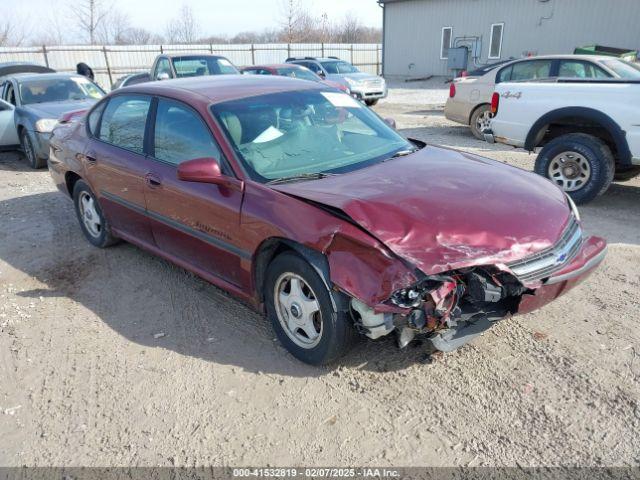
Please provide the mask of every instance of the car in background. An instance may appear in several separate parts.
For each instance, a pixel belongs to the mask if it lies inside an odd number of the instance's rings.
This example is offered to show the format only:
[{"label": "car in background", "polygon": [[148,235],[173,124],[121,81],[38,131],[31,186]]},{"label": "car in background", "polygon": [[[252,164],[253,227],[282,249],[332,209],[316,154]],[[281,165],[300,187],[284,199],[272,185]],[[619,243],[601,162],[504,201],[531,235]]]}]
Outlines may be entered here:
[{"label": "car in background", "polygon": [[350,93],[349,88],[343,84],[329,80],[324,79],[307,68],[301,65],[289,64],[272,64],[268,65],[248,66],[241,69],[241,74],[258,75],[276,75],[323,83],[328,86],[344,91],[346,93]]},{"label": "car in background", "polygon": [[457,78],[450,85],[450,90],[444,112],[446,118],[455,122],[470,126],[472,134],[479,139],[484,139],[482,132],[490,127],[491,116],[490,107],[491,97],[497,84],[510,81],[523,81],[557,77],[570,78],[619,79],[640,79],[640,68],[636,65],[608,56],[578,55],[551,55],[524,58],[498,65],[478,77],[483,71],[472,72],[466,77]]},{"label": "car in background", "polygon": [[146,72],[140,72],[138,73],[134,73],[121,77],[112,85],[111,90],[115,90],[120,88],[150,81],[151,77],[150,73]]},{"label": "car in background", "polygon": [[421,333],[437,351],[454,350],[508,316],[534,311],[570,290],[593,271],[606,255],[606,241],[584,235],[576,209],[562,191],[538,175],[478,156],[405,139],[357,99],[320,83],[273,76],[252,75],[241,78],[230,76],[145,83],[112,92],[80,121],[57,126],[53,133],[49,168],[56,187],[73,200],[80,227],[89,243],[103,249],[121,238],[156,253],[265,311],[280,341],[296,358],[311,364],[327,364],[347,353],[358,334],[374,339],[399,331],[399,346],[406,346],[413,336]]},{"label": "car in background", "polygon": [[0,146],[7,148],[16,148],[19,143],[31,167],[35,169],[46,166],[49,155],[49,138],[54,127],[62,115],[68,112],[88,109],[105,95],[104,91],[97,85],[85,77],[76,74],[56,73],[17,73],[3,77],[0,89]]},{"label": "car in background", "polygon": [[364,102],[369,106],[375,106],[380,99],[386,98],[388,92],[386,82],[382,77],[377,76],[362,72],[350,63],[335,57],[320,58],[312,57],[295,58],[287,58],[286,62],[303,66],[307,68],[325,80],[330,80],[343,85],[348,88],[353,96]]},{"label": "car in background", "polygon": [[239,70],[226,58],[222,56],[210,54],[162,54],[156,57],[150,72],[151,80],[155,81],[198,76],[233,74],[240,74]]}]

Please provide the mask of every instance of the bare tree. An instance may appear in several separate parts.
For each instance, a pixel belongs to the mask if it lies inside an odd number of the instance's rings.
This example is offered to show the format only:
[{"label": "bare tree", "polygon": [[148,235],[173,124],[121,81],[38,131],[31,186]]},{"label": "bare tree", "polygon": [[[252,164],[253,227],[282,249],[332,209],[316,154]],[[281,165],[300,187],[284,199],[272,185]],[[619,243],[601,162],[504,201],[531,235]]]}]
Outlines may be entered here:
[{"label": "bare tree", "polygon": [[348,12],[344,17],[336,29],[336,40],[342,43],[357,43],[360,39],[360,34],[363,28],[360,19],[352,12]]},{"label": "bare tree", "polygon": [[111,0],[77,0],[69,5],[75,17],[77,26],[80,31],[88,42],[93,45],[97,42],[100,29],[108,15],[111,7],[113,6]]},{"label": "bare tree", "polygon": [[96,38],[99,43],[104,44],[125,44],[129,43],[129,34],[132,29],[129,16],[120,11],[113,8],[109,13],[105,15],[102,21],[96,31]]},{"label": "bare tree", "polygon": [[190,6],[184,4],[181,9],[177,17],[169,22],[166,29],[166,35],[169,42],[177,44],[185,44],[194,43],[198,40],[200,29],[199,24]]},{"label": "bare tree", "polygon": [[280,23],[282,28],[282,36],[284,41],[288,43],[294,43],[298,41],[299,28],[301,17],[305,12],[301,4],[300,0],[280,0],[281,19]]},{"label": "bare tree", "polygon": [[24,41],[27,34],[8,18],[4,20],[0,21],[0,46],[17,46],[21,45]]},{"label": "bare tree", "polygon": [[164,42],[164,38],[145,29],[141,28],[130,28],[126,33],[125,39],[124,43],[128,44],[137,45],[144,45],[161,44]]}]

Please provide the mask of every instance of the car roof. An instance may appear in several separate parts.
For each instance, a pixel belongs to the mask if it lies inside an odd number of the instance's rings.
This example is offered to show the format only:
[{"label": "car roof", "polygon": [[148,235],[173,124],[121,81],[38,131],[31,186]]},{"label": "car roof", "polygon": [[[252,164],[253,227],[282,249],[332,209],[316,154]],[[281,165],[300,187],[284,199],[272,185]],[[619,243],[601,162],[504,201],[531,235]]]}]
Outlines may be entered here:
[{"label": "car roof", "polygon": [[276,64],[269,64],[255,65],[243,67],[243,69],[250,69],[261,68],[267,69],[290,68],[295,68],[304,69],[305,67],[300,65],[289,63],[280,63]]},{"label": "car roof", "polygon": [[286,91],[313,90],[321,90],[327,87],[318,83],[295,79],[289,77],[272,75],[234,75],[225,75],[200,76],[139,84],[118,90],[122,93],[135,93],[151,95],[163,95],[177,98],[210,103],[219,103],[230,100]]},{"label": "car roof", "polygon": [[564,59],[575,60],[592,61],[615,60],[621,60],[618,58],[610,56],[598,55],[587,55],[565,54],[554,54],[552,55],[542,55],[513,59],[503,64],[504,65],[521,61],[536,60],[543,60]]},{"label": "car roof", "polygon": [[25,81],[36,80],[57,79],[80,78],[87,78],[81,75],[68,73],[41,73],[37,74],[29,73],[18,73],[20,74],[11,75],[7,77],[12,78],[20,82]]},{"label": "car roof", "polygon": [[199,57],[222,58],[227,58],[221,55],[204,53],[186,52],[180,53],[164,53],[159,56],[167,57],[171,59],[176,58],[195,57]]}]

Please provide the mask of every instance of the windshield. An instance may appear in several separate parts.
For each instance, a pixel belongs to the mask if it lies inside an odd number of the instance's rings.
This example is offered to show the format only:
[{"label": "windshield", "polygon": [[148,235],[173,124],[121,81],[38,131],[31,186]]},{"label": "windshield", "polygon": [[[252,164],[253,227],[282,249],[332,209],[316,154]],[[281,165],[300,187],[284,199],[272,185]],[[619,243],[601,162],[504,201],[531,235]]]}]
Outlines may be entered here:
[{"label": "windshield", "polygon": [[239,72],[230,61],[223,57],[205,56],[185,56],[181,57],[174,57],[173,62],[177,77],[180,78],[198,76],[226,74],[238,74]]},{"label": "windshield", "polygon": [[321,64],[324,68],[329,74],[342,74],[357,73],[360,71],[348,62],[344,61],[336,60],[338,61],[331,61],[321,62]]},{"label": "windshield", "polygon": [[22,105],[41,103],[73,101],[89,99],[100,99],[106,94],[96,84],[83,77],[72,77],[68,78],[55,78],[27,80],[20,82],[19,88],[21,101]]},{"label": "windshield", "polygon": [[415,149],[412,145],[392,129],[375,114],[349,95],[332,91],[289,91],[225,102],[212,107],[213,114],[225,129],[228,137],[234,146],[251,178],[264,183],[268,181],[285,177],[323,173],[346,173],[389,158],[400,152]]},{"label": "windshield", "polygon": [[640,79],[640,67],[631,63],[622,60],[614,59],[609,60],[604,60],[600,62],[611,70],[621,78],[626,79]]},{"label": "windshield", "polygon": [[301,79],[305,80],[316,81],[316,82],[322,79],[309,70],[305,68],[278,68],[277,71],[278,75]]}]

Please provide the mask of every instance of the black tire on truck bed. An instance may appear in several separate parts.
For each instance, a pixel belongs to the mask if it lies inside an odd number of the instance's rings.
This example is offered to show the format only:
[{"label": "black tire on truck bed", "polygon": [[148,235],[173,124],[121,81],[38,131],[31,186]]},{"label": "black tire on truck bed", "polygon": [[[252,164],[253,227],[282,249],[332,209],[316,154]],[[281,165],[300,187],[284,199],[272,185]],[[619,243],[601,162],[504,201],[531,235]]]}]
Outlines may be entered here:
[{"label": "black tire on truck bed", "polygon": [[546,144],[540,152],[535,163],[535,172],[548,178],[562,188],[564,183],[550,173],[550,167],[554,161],[565,154],[569,160],[577,157],[586,160],[590,169],[590,175],[579,188],[572,191],[563,188],[577,204],[584,204],[590,202],[607,190],[613,180],[615,171],[615,159],[609,147],[600,139],[592,135],[581,133],[571,133],[556,138]]}]

